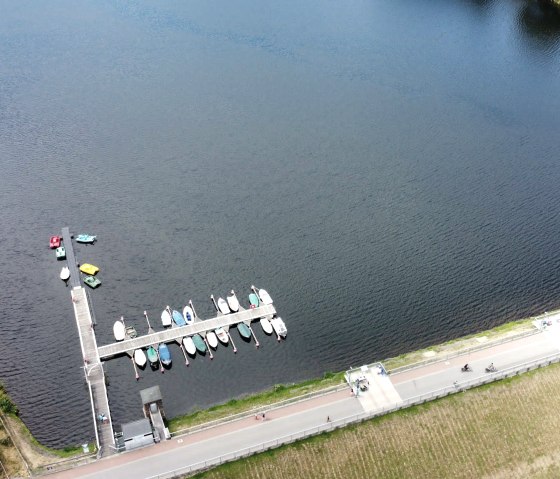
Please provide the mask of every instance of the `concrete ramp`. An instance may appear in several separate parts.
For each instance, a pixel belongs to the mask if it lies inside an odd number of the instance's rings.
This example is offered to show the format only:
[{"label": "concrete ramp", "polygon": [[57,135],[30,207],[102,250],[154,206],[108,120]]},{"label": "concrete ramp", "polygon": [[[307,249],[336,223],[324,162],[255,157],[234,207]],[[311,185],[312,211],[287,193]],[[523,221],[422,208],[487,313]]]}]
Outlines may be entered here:
[{"label": "concrete ramp", "polygon": [[359,369],[353,370],[347,372],[347,379],[361,404],[365,412],[369,412],[395,406],[402,403],[402,399],[390,380],[382,366],[373,365],[371,366],[363,366]]}]

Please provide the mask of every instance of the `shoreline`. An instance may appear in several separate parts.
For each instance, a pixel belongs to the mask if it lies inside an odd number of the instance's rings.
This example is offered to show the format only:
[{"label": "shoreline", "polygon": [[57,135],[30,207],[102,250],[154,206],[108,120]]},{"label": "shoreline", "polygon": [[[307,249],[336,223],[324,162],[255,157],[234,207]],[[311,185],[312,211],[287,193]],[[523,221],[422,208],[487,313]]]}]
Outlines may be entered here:
[{"label": "shoreline", "polygon": [[[281,403],[292,402],[323,393],[328,390],[347,386],[344,377],[345,372],[326,372],[322,378],[316,378],[297,383],[276,385],[264,391],[245,395],[208,408],[172,418],[166,422],[173,437],[184,434],[253,414],[264,409],[270,409]],[[492,344],[536,332],[535,322],[546,316],[542,315],[505,323],[494,328],[407,353],[381,361],[389,373],[402,368],[410,368],[470,349],[482,349]],[[2,415],[4,419],[10,418],[8,433],[22,458],[27,472],[44,472],[63,464],[93,460],[94,454],[82,454],[80,446],[61,449],[51,449],[40,444],[17,415]]]}]

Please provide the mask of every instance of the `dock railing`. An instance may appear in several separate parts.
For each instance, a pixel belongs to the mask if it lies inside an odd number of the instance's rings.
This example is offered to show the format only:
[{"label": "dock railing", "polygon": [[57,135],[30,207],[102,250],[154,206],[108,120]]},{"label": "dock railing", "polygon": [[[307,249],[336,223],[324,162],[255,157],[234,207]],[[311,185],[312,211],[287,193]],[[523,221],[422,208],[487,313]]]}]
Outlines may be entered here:
[{"label": "dock railing", "polygon": [[192,472],[205,470],[225,463],[243,458],[306,438],[365,421],[413,406],[418,405],[472,388],[514,376],[556,363],[560,361],[560,352],[510,368],[498,371],[473,379],[454,384],[447,387],[429,392],[374,411],[361,413],[337,420],[333,420],[329,422],[291,434],[212,458],[208,460],[152,476],[148,479],[173,479]]}]

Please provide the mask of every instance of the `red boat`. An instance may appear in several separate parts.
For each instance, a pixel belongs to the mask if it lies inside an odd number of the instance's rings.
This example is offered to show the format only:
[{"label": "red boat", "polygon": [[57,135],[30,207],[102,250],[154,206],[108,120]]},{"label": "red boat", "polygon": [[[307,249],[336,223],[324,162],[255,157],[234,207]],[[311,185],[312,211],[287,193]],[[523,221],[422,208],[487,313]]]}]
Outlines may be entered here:
[{"label": "red boat", "polygon": [[53,249],[60,247],[61,242],[61,238],[58,236],[51,236],[50,241],[50,248]]}]

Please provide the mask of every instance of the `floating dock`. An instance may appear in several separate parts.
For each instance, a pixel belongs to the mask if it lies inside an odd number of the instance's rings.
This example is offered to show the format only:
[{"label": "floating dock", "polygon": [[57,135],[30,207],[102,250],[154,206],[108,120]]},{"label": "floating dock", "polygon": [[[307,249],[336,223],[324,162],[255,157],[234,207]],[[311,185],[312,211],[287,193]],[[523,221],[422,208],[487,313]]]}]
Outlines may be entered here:
[{"label": "floating dock", "polygon": [[198,319],[192,324],[180,327],[174,326],[166,330],[103,346],[98,348],[98,353],[101,360],[105,360],[125,353],[130,355],[134,350],[162,343],[176,342],[182,338],[188,336],[198,333],[204,335],[207,331],[212,331],[220,327],[231,327],[243,322],[247,324],[257,319],[264,317],[272,317],[276,312],[274,305],[263,305],[256,308],[248,309],[234,313],[223,315],[221,314],[216,317],[205,320]]}]

